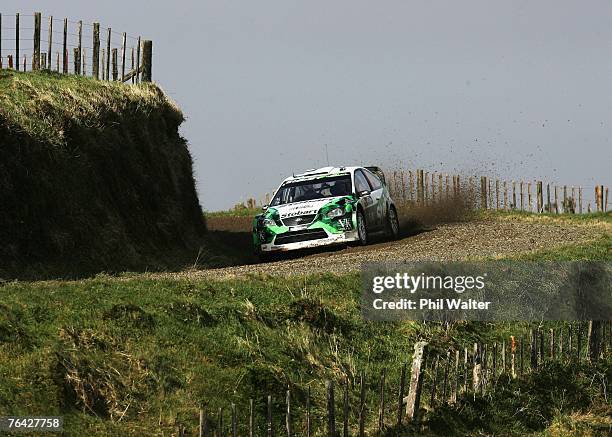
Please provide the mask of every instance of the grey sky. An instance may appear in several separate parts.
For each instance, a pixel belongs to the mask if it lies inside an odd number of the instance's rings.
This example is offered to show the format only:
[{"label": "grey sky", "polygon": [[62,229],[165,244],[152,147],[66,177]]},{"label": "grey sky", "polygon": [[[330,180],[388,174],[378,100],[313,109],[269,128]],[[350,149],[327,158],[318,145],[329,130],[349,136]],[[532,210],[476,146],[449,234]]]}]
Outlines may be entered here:
[{"label": "grey sky", "polygon": [[141,0],[94,2],[60,0],[49,2],[3,0],[2,13],[41,11],[45,15],[95,22],[154,40],[154,79],[180,104],[188,119],[181,131],[191,145],[202,206],[209,211],[229,207],[240,200],[272,190],[289,173],[326,164],[324,144],[328,144],[330,164],[376,163],[385,166],[420,167],[448,172],[469,171],[516,179],[542,179],[592,188],[597,183],[611,185],[612,148],[610,144],[612,107],[612,3],[604,1],[446,1],[366,0],[185,1],[163,2]]}]

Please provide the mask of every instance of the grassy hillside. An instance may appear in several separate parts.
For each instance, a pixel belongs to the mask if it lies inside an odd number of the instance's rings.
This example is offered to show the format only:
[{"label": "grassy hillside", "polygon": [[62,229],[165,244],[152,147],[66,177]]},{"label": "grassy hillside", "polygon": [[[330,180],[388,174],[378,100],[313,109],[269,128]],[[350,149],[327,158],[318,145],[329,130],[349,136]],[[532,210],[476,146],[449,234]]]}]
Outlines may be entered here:
[{"label": "grassy hillside", "polygon": [[[227,424],[230,403],[236,403],[241,418],[240,435],[244,435],[248,398],[255,398],[257,435],[264,435],[265,395],[274,394],[274,420],[279,432],[284,406],[284,391],[290,387],[294,399],[296,428],[303,426],[305,394],[310,387],[313,398],[313,422],[319,430],[324,422],[325,394],[323,380],[349,378],[352,416],[351,423],[355,424],[359,372],[366,372],[368,388],[368,430],[376,428],[378,380],[383,367],[387,370],[387,423],[392,426],[396,404],[400,366],[410,358],[414,342],[421,338],[431,342],[433,352],[443,353],[449,346],[464,347],[478,340],[489,342],[526,332],[527,324],[456,323],[448,327],[431,323],[375,323],[363,321],[359,307],[360,281],[358,274],[342,276],[320,275],[287,279],[257,276],[241,280],[210,281],[185,279],[115,278],[101,276],[85,281],[29,283],[5,283],[0,289],[0,414],[64,414],[69,435],[100,433],[140,435],[171,431],[176,419],[193,427],[197,421],[198,405],[206,405],[209,411],[225,408]],[[430,433],[447,436],[452,431],[481,430],[486,433],[543,432],[552,426],[577,426],[575,421],[566,422],[570,414],[587,418],[588,429],[600,429],[612,411],[603,396],[599,377],[609,382],[612,375],[609,363],[603,363],[596,369],[569,363],[562,365],[551,364],[525,380],[511,382],[501,377],[495,393],[463,400],[457,407],[438,408],[425,414],[423,427]]]},{"label": "grassy hillside", "polygon": [[0,278],[87,274],[102,271],[167,268],[197,256],[197,242],[205,229],[192,175],[192,163],[185,140],[177,133],[184,115],[153,83],[131,86],[76,76],[63,76],[50,73],[20,73],[4,70],[0,72],[0,151]]}]

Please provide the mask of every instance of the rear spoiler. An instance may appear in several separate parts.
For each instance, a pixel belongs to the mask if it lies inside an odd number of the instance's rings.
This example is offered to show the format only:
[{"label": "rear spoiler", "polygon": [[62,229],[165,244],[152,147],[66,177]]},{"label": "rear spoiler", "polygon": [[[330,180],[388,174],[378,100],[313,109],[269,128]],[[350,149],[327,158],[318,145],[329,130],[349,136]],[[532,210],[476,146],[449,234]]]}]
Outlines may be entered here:
[{"label": "rear spoiler", "polygon": [[383,172],[379,167],[375,166],[367,166],[363,168],[365,168],[375,174],[381,179],[384,184],[386,184],[385,176]]}]

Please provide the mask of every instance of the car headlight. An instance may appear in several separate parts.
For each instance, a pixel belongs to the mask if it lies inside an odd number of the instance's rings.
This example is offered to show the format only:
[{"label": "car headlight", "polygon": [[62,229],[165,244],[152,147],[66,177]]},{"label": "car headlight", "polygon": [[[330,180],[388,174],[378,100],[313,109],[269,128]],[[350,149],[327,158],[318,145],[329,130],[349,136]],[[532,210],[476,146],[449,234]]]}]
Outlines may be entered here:
[{"label": "car headlight", "polygon": [[274,220],[270,218],[265,218],[262,223],[265,226],[275,226],[276,224],[275,220]]},{"label": "car headlight", "polygon": [[344,209],[340,208],[335,208],[327,212],[327,217],[331,219],[340,217],[344,215]]}]

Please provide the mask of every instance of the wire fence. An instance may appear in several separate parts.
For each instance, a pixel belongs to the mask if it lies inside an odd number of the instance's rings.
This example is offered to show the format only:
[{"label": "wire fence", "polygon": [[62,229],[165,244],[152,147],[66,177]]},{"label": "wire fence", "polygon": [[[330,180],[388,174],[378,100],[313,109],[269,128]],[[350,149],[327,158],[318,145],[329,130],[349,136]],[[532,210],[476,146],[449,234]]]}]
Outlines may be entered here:
[{"label": "wire fence", "polygon": [[488,401],[495,392],[516,393],[518,384],[541,372],[550,373],[555,366],[571,367],[575,373],[580,369],[590,378],[593,395],[608,399],[608,382],[606,374],[598,371],[597,364],[609,363],[612,346],[612,326],[609,321],[575,321],[548,328],[540,325],[533,327],[516,327],[515,335],[467,344],[457,344],[447,349],[437,347],[425,341],[418,341],[413,345],[414,351],[410,359],[400,358],[400,369],[384,369],[377,375],[367,375],[363,372],[348,373],[336,380],[316,381],[305,390],[290,385],[284,393],[262,392],[259,399],[250,398],[247,405],[242,399],[213,400],[200,408],[194,408],[174,423],[175,436],[193,435],[221,437],[244,435],[284,435],[288,437],[319,435],[333,437],[355,435],[409,435],[422,421],[425,413],[439,410],[452,410],[461,415],[462,408],[470,399]]},{"label": "wire fence", "polygon": [[65,74],[71,74],[94,77],[101,80],[137,83],[152,81],[152,41],[122,32],[113,31],[111,27],[103,29],[99,22],[89,23],[45,16],[38,12],[30,15],[17,13],[10,15],[0,13],[0,69],[13,69],[17,71],[34,71],[45,70]]}]

